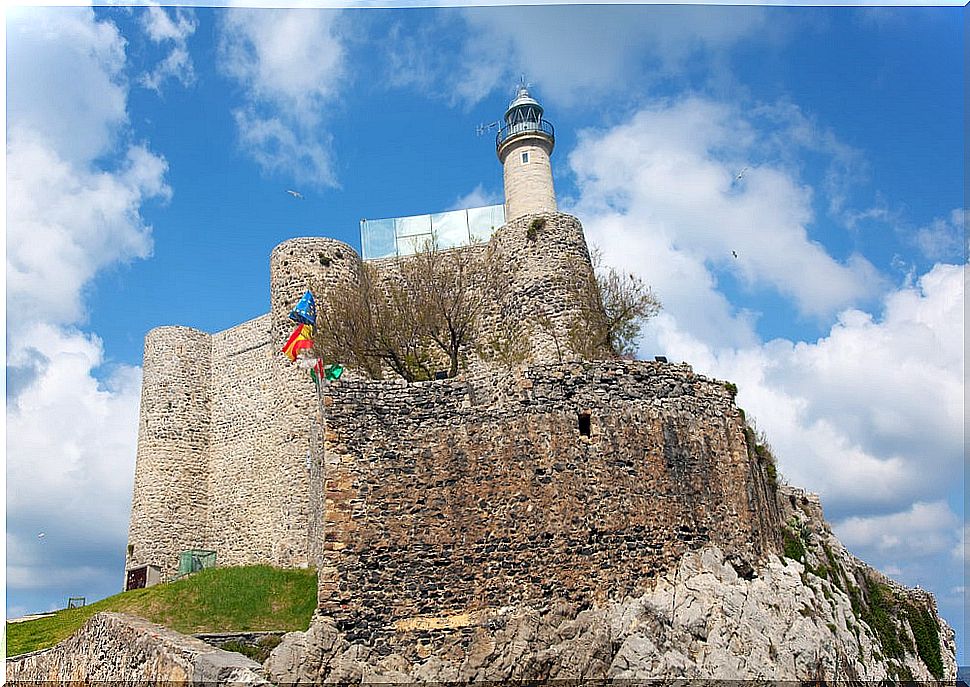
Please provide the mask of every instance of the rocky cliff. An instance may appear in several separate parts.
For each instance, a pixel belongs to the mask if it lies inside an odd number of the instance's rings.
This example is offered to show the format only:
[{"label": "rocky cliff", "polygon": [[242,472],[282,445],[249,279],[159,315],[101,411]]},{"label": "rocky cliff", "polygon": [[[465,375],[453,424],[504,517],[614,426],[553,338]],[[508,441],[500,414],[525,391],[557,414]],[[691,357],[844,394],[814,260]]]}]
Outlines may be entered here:
[{"label": "rocky cliff", "polygon": [[[711,546],[687,553],[676,567],[658,578],[646,593],[600,604],[580,605],[566,601],[509,606],[476,613],[427,618],[396,626],[394,651],[381,652],[340,632],[331,618],[318,614],[307,633],[289,633],[263,666],[268,679],[283,683],[457,681],[650,678],[878,681],[955,679],[954,633],[938,616],[931,594],[901,587],[846,552],[825,522],[816,496],[783,486],[778,493],[787,555],[769,557],[755,569]],[[448,629],[463,629],[432,650],[431,636]]]}]

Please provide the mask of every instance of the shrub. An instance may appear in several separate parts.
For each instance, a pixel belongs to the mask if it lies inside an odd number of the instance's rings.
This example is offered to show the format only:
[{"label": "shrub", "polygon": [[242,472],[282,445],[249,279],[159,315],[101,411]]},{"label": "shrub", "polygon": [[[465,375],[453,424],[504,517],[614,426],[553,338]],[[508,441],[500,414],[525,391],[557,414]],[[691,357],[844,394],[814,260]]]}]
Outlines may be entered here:
[{"label": "shrub", "polygon": [[935,620],[927,609],[910,604],[907,608],[907,617],[915,639],[917,653],[932,675],[939,680],[943,680],[943,668],[939,636],[939,629]]},{"label": "shrub", "polygon": [[806,554],[805,546],[797,533],[788,527],[783,527],[782,532],[784,547],[784,556],[793,560],[804,563]]}]

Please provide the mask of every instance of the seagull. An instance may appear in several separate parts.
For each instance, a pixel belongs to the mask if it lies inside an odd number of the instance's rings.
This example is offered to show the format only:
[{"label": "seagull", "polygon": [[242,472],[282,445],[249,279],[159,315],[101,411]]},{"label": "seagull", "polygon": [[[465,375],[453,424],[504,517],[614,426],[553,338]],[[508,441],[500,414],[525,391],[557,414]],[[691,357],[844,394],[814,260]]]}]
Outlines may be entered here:
[{"label": "seagull", "polygon": [[287,189],[286,192],[295,198],[300,199],[304,199],[304,197],[300,192],[293,190]]},{"label": "seagull", "polygon": [[42,538],[45,537],[45,533],[43,532],[42,532],[37,535],[38,538]]},{"label": "seagull", "polygon": [[738,257],[738,255],[736,251],[732,250],[732,254],[735,259],[739,258]]},{"label": "seagull", "polygon": [[736,181],[740,181],[744,176],[744,173],[747,171],[748,167],[745,167],[740,170],[736,176]]}]

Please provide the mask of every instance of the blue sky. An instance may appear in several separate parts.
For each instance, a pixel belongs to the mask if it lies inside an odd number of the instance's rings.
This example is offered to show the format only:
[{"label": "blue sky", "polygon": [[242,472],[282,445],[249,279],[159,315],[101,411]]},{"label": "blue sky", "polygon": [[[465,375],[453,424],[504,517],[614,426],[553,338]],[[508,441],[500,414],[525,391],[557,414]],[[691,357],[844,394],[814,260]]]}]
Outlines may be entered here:
[{"label": "blue sky", "polygon": [[120,589],[133,468],[143,336],[151,327],[176,323],[215,332],[268,311],[268,253],[293,235],[327,235],[359,246],[357,221],[502,202],[501,173],[491,136],[476,136],[476,126],[499,119],[524,72],[557,130],[554,177],[561,209],[577,215],[608,262],[635,272],[653,286],[666,308],[645,330],[639,352],[689,361],[698,371],[738,383],[740,403],[766,433],[790,482],[820,492],[829,519],[850,550],[900,580],[931,589],[962,643],[965,590],[963,297],[967,243],[964,228],[964,8],[628,6],[409,9],[17,8],[7,13],[7,616],[62,606],[69,595],[104,596]]}]

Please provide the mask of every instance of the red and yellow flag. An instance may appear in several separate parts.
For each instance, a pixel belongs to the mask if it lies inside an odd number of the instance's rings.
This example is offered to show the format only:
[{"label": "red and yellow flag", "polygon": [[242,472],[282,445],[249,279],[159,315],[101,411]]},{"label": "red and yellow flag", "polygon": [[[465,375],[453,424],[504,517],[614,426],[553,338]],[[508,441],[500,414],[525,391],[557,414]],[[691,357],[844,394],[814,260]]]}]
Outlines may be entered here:
[{"label": "red and yellow flag", "polygon": [[295,361],[300,351],[312,348],[312,326],[305,324],[301,324],[296,327],[283,348],[282,351],[291,361]]}]

